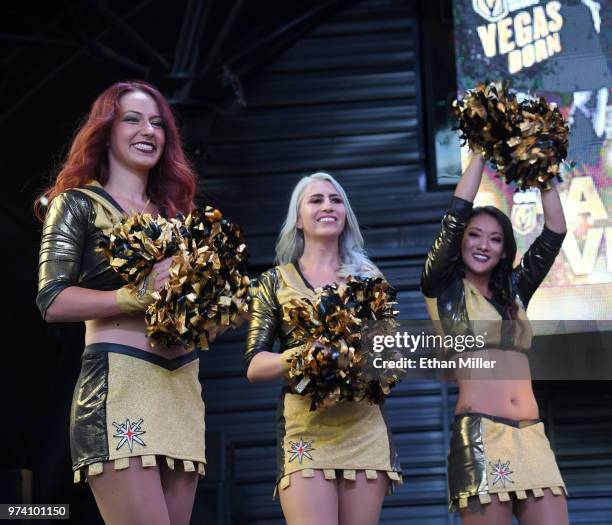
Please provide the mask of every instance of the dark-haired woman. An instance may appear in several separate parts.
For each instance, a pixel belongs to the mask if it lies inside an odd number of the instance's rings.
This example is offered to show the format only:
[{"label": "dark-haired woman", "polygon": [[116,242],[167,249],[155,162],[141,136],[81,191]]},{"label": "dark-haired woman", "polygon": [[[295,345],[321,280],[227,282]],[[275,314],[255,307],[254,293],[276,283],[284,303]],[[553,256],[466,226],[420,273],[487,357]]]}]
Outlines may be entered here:
[{"label": "dark-haired woman", "polygon": [[[189,524],[199,474],[204,473],[204,408],[198,376],[198,357],[179,346],[168,348],[151,345],[145,334],[144,311],[152,300],[151,293],[162,288],[169,278],[170,257],[158,263],[137,292],[126,286],[97,249],[102,233],[129,214],[144,212],[172,216],[177,212],[187,213],[192,211],[196,177],[185,158],[172,112],[167,101],[152,85],[136,81],[113,84],[96,99],[84,124],[79,129],[56,181],[44,194],[49,204],[46,211],[40,253],[38,306],[46,322],[86,321],[85,351],[71,409],[71,451],[75,482],[87,477],[104,521],[109,524]],[[34,207],[40,218],[44,213],[40,198]]]},{"label": "dark-haired woman", "polygon": [[458,507],[465,525],[511,524],[513,512],[522,525],[562,525],[568,523],[565,487],[540,421],[529,373],[529,364],[525,352],[531,343],[531,330],[525,313],[530,299],[549,271],[561,247],[566,231],[566,225],[558,193],[555,188],[541,192],[545,223],[542,232],[523,256],[518,266],[512,267],[517,249],[510,220],[499,209],[489,206],[478,208],[471,207],[482,179],[484,160],[476,155],[462,176],[433,246],[428,255],[422,275],[421,285],[431,317],[439,322],[446,333],[463,333],[477,322],[478,333],[487,333],[488,348],[470,353],[474,357],[482,356],[496,363],[495,367],[502,379],[485,378],[478,373],[456,376],[459,389],[449,457],[449,492],[451,507]]}]

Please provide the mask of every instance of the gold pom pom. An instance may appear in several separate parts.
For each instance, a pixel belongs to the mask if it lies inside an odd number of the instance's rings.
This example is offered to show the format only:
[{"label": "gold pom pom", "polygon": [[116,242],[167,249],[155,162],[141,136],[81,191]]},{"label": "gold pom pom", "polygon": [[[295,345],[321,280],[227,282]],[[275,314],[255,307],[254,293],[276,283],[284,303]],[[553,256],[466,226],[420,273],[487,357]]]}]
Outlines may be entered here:
[{"label": "gold pom pom", "polygon": [[555,103],[549,103],[542,97],[529,97],[519,103],[507,84],[497,83],[481,84],[472,90],[468,90],[463,98],[453,102],[452,111],[458,122],[457,129],[461,130],[461,139],[469,144],[471,150],[482,155],[491,162],[498,173],[508,184],[513,183],[521,190],[535,186],[547,188],[553,178],[559,178],[559,164],[567,157],[568,135],[568,127]]},{"label": "gold pom pom", "polygon": [[166,346],[181,345],[190,350],[197,349],[206,350],[213,339],[230,327],[237,327],[247,318],[250,298],[249,287],[250,282],[247,273],[248,251],[239,227],[224,219],[219,209],[197,209],[185,217],[180,216],[169,220],[159,217],[155,219],[148,215],[135,215],[116,225],[111,235],[103,240],[101,247],[112,267],[130,283],[136,285],[144,279],[156,262],[172,255],[173,260],[169,270],[170,278],[164,288],[153,293],[154,302],[147,308],[145,315],[147,335]]},{"label": "gold pom pom", "polygon": [[354,277],[350,276],[344,286],[329,285],[317,290],[317,296],[312,302],[307,299],[293,300],[283,308],[283,320],[293,327],[295,336],[306,343],[293,355],[288,376],[293,379],[295,392],[312,397],[311,410],[315,410],[343,400],[354,401],[366,400],[379,404],[398,381],[397,375],[391,374],[374,377],[364,373],[364,367],[373,358],[362,346],[362,327],[365,321],[394,320],[396,313],[393,308],[396,292],[383,278]]}]

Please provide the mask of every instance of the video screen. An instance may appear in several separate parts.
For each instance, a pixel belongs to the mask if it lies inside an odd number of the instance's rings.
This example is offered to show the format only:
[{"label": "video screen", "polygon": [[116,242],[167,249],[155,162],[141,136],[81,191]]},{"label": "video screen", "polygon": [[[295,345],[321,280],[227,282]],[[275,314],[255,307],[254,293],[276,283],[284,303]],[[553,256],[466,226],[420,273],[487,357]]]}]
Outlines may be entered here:
[{"label": "video screen", "polygon": [[[561,320],[612,320],[612,92],[612,11],[606,2],[591,0],[455,0],[453,6],[458,96],[482,82],[508,80],[518,97],[535,94],[555,103],[570,125],[568,163],[562,167],[563,183],[558,187],[566,216],[568,232],[560,254],[547,278],[530,303],[528,311],[530,319]],[[541,230],[544,221],[539,189],[516,193],[488,168],[476,201],[477,205],[493,204],[511,217],[519,250],[517,261]],[[463,163],[468,159],[468,151],[462,151]]]}]

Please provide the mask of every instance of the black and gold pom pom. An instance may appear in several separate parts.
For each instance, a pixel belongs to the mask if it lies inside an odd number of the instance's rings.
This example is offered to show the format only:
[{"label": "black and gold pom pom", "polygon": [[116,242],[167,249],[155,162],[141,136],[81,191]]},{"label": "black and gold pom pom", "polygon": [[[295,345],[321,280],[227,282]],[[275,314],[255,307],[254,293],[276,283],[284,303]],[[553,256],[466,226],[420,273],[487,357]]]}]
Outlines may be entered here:
[{"label": "black and gold pom pom", "polygon": [[344,286],[328,285],[317,291],[317,297],[312,301],[307,299],[293,300],[283,308],[283,320],[293,327],[295,336],[305,342],[300,351],[295,354],[290,364],[289,377],[293,379],[296,392],[311,396],[311,411],[344,400],[380,403],[398,381],[397,373],[381,374],[376,380],[364,373],[364,365],[371,361],[372,356],[362,346],[362,328],[365,321],[394,320],[396,313],[393,309],[397,292],[382,278],[361,278],[349,277]]},{"label": "black and gold pom pom", "polygon": [[519,102],[514,94],[509,91],[508,84],[492,83],[487,85],[481,84],[472,90],[468,90],[463,98],[453,102],[453,113],[458,121],[457,129],[461,131],[461,139],[469,144],[471,150],[482,155],[491,162],[498,174],[503,177],[508,184],[513,183],[521,190],[531,187],[549,188],[552,179],[559,179],[560,163],[567,157],[568,137],[568,126],[554,103],[549,103],[542,97],[529,97]]},{"label": "black and gold pom pom", "polygon": [[180,223],[174,219],[168,220],[161,217],[154,218],[149,214],[136,214],[114,225],[110,234],[102,237],[100,248],[109,261],[110,266],[127,282],[138,287],[149,273],[156,262],[174,254],[177,250],[177,244],[181,236]]},{"label": "black and gold pom pom", "polygon": [[224,219],[220,211],[209,207],[194,211],[185,217],[179,216],[174,219],[153,218],[148,215],[135,215],[116,225],[111,234],[102,241],[101,248],[113,268],[129,283],[137,285],[146,277],[155,263],[172,255],[173,260],[169,270],[170,278],[165,287],[152,294],[155,300],[147,309],[145,316],[147,335],[166,346],[180,345],[190,350],[196,349],[205,350],[209,348],[209,343],[228,328],[239,326],[247,316],[250,297],[247,269],[248,251],[239,227]]}]

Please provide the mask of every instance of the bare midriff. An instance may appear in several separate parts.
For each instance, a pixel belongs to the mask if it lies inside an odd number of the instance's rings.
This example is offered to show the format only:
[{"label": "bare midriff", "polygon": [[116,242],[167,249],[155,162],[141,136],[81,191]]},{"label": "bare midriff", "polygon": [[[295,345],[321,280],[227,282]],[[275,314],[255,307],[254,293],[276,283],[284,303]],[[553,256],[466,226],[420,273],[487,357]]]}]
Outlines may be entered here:
[{"label": "bare midriff", "polygon": [[115,343],[133,347],[171,359],[190,352],[182,346],[178,345],[167,347],[157,343],[152,339],[146,336],[146,326],[143,316],[118,315],[114,317],[86,321],[86,326],[85,345],[96,343]]},{"label": "bare midriff", "polygon": [[459,397],[456,405],[455,414],[470,412],[477,412],[516,420],[535,419],[539,417],[538,406],[533,392],[528,359],[526,355],[518,351],[493,349],[470,352],[469,357],[481,357],[491,361],[496,361],[494,368],[490,369],[471,371],[464,371],[457,375],[457,381],[459,388]]}]

